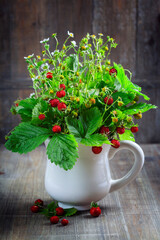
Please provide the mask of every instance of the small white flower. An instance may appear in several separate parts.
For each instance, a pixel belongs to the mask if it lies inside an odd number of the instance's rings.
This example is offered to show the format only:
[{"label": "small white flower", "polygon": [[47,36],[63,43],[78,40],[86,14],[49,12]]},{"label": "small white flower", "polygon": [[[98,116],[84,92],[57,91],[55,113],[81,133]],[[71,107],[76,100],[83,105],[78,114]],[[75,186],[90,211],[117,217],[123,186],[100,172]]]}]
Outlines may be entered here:
[{"label": "small white flower", "polygon": [[28,59],[33,57],[34,55],[34,53],[30,55],[27,56],[29,57],[24,57],[24,59]]},{"label": "small white flower", "polygon": [[103,34],[102,33],[98,33],[99,36],[103,36]]},{"label": "small white flower", "polygon": [[53,56],[57,54],[58,52],[59,54],[59,50],[54,50],[56,51],[51,52],[52,57]]},{"label": "small white flower", "polygon": [[71,37],[73,38],[74,36],[74,34],[68,31],[67,30],[67,34]]},{"label": "small white flower", "polygon": [[49,38],[45,39],[44,39],[39,42],[41,43],[45,43],[49,41]]},{"label": "small white flower", "polygon": [[29,97],[30,98],[34,98],[35,97],[35,93],[31,93]]},{"label": "small white flower", "polygon": [[32,78],[32,80],[33,82],[38,79],[38,76],[36,76]]},{"label": "small white flower", "polygon": [[43,70],[48,69],[49,69],[49,64],[47,63],[45,63],[41,65],[41,67]]},{"label": "small white flower", "polygon": [[74,47],[78,46],[76,44],[76,41],[71,41],[71,42]]}]

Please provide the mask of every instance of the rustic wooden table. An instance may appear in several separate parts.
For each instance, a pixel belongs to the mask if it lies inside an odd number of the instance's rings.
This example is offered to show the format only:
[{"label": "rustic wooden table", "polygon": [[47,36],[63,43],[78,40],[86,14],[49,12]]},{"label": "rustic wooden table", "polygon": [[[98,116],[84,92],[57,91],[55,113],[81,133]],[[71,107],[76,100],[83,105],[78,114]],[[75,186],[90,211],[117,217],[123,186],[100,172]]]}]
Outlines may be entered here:
[{"label": "rustic wooden table", "polygon": [[[36,240],[34,239],[42,240],[101,240],[105,239],[114,240],[141,240],[160,240],[160,145],[153,145],[142,145],[145,155],[145,164],[142,171],[134,182],[116,192],[111,193],[99,203],[102,210],[102,215],[97,218],[92,218],[87,210],[75,216],[68,218],[70,222],[68,226],[64,227],[60,225],[50,225],[49,221],[44,216],[37,214],[30,213],[30,207],[36,198],[41,198],[47,203],[52,201],[46,192],[44,186],[44,178],[46,158],[44,145],[34,151],[26,155],[20,155],[7,151],[2,145],[0,148],[0,219],[0,240]],[[112,176],[117,178],[123,175],[128,171],[132,164],[133,157],[131,153],[124,151],[116,155],[117,156],[111,162]]]}]

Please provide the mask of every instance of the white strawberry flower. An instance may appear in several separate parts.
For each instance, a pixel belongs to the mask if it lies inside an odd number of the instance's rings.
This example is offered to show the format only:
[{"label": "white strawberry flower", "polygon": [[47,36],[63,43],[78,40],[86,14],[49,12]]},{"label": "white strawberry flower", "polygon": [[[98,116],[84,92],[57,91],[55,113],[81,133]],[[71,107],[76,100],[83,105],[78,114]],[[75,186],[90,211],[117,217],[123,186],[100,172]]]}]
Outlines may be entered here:
[{"label": "white strawberry flower", "polygon": [[35,97],[35,93],[31,93],[29,97],[30,98],[34,98]]},{"label": "white strawberry flower", "polygon": [[49,41],[49,38],[45,39],[44,39],[39,42],[41,43],[45,43]]},{"label": "white strawberry flower", "polygon": [[48,69],[50,68],[48,67],[50,67],[48,63],[45,63],[41,65],[41,67],[43,70]]},{"label": "white strawberry flower", "polygon": [[27,56],[29,57],[24,57],[24,59],[28,59],[33,57],[34,55],[34,53],[30,55]]},{"label": "white strawberry flower", "polygon": [[67,34],[71,37],[73,38],[74,36],[74,34],[68,31],[67,30]]},{"label": "white strawberry flower", "polygon": [[59,53],[59,50],[53,50],[55,51],[51,52],[52,57],[53,56]]},{"label": "white strawberry flower", "polygon": [[74,47],[78,46],[76,44],[76,41],[71,41],[71,43]]}]

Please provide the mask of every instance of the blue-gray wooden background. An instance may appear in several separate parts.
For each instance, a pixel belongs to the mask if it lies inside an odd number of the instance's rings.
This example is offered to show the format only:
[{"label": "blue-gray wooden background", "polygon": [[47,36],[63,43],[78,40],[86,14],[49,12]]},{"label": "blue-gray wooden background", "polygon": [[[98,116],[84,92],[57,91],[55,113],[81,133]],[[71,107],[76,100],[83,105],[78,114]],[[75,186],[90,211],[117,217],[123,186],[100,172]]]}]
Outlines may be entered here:
[{"label": "blue-gray wooden background", "polygon": [[[143,92],[149,95],[153,104],[160,106],[160,0],[63,0],[0,0],[0,134],[1,136],[0,141],[4,143],[4,135],[16,125],[20,120],[16,117],[11,115],[9,110],[13,102],[18,98],[26,98],[32,91],[30,87],[32,83],[28,75],[25,62],[23,57],[33,53],[40,54],[42,50],[39,41],[51,35],[52,33],[57,32],[60,42],[64,41],[68,30],[75,33],[75,41],[79,41],[87,32],[94,34],[101,32],[116,39],[118,46],[112,53],[111,59],[122,64],[126,68],[130,69],[133,73],[133,81],[138,84],[143,88]],[[153,143],[160,142],[160,110],[156,109],[143,114],[143,118],[140,122],[140,129],[137,135],[137,142],[142,143]]]}]

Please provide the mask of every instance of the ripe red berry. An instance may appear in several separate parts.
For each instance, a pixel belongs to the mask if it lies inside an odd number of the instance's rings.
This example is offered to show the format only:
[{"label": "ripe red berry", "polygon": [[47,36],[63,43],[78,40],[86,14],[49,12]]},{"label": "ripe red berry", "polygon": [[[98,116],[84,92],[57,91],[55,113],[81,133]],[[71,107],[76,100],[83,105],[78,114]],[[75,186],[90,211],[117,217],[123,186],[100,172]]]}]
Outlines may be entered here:
[{"label": "ripe red berry", "polygon": [[39,207],[35,205],[33,205],[30,209],[33,213],[37,213],[39,211]]},{"label": "ripe red berry", "polygon": [[35,202],[35,204],[37,204],[43,206],[43,201],[41,199],[37,199]]},{"label": "ripe red berry", "polygon": [[94,154],[98,154],[102,151],[102,147],[100,146],[101,147],[95,146],[92,147],[92,151]]},{"label": "ripe red berry", "polygon": [[104,134],[108,134],[109,132],[109,128],[104,126],[105,125],[101,126],[100,131],[99,129],[99,133]]},{"label": "ripe red berry", "polygon": [[50,217],[50,222],[53,224],[57,224],[59,222],[59,218],[57,216],[54,216]]},{"label": "ripe red berry", "polygon": [[64,215],[64,209],[60,207],[59,207],[57,208],[56,209],[56,215],[60,216]]},{"label": "ripe red berry", "polygon": [[62,102],[58,104],[58,109],[59,111],[67,109],[66,108],[66,104]]},{"label": "ripe red berry", "polygon": [[116,131],[118,132],[116,133],[123,134],[125,132],[125,128],[123,127],[117,127]]},{"label": "ripe red berry", "polygon": [[51,79],[53,78],[53,74],[50,72],[49,71],[46,75],[46,78]]},{"label": "ripe red berry", "polygon": [[62,225],[64,226],[68,225],[69,221],[66,219],[62,219],[61,222]]},{"label": "ripe red berry", "polygon": [[53,126],[52,130],[54,133],[58,133],[61,132],[61,127],[58,125],[54,125],[56,126]]},{"label": "ripe red berry", "polygon": [[66,86],[65,88],[65,84],[61,84],[60,83],[59,88],[65,90]]},{"label": "ripe red berry", "polygon": [[133,132],[131,133],[134,133],[138,132],[138,127],[134,126],[136,127],[131,127],[131,129],[129,129]]},{"label": "ripe red berry", "polygon": [[111,75],[115,73],[117,74],[117,70],[115,68],[111,68],[109,71],[110,76]]},{"label": "ripe red berry", "polygon": [[57,107],[59,103],[59,100],[57,99],[52,99],[48,102],[50,103],[52,107]]},{"label": "ripe red berry", "polygon": [[112,145],[111,146],[115,148],[119,148],[120,146],[120,142],[118,140],[114,139],[112,140],[111,141]]},{"label": "ripe red berry", "polygon": [[56,93],[57,98],[58,97],[61,98],[65,96],[65,91],[63,90],[59,91]]},{"label": "ripe red berry", "polygon": [[104,103],[108,105],[111,105],[113,102],[113,98],[111,97],[112,98],[105,97],[104,99]]},{"label": "ripe red berry", "polygon": [[45,118],[45,114],[41,114],[37,117],[41,120],[44,120]]},{"label": "ripe red berry", "polygon": [[17,108],[19,105],[19,103],[14,104],[16,105]]},{"label": "ripe red berry", "polygon": [[98,217],[101,213],[101,209],[98,207],[92,207],[90,210],[90,214],[94,217]]}]

